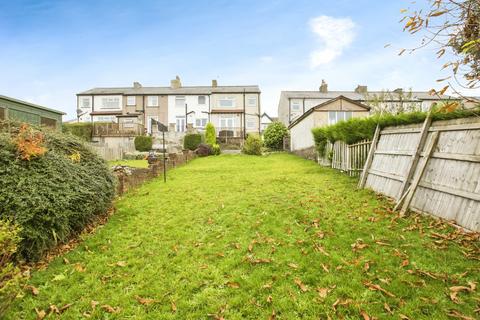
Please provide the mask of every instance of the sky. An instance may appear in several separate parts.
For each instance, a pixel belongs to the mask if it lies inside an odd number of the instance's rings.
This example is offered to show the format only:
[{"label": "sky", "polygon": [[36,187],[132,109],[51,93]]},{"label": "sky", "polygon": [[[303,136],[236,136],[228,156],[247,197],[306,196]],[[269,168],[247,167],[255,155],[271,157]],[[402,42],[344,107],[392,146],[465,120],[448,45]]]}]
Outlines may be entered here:
[{"label": "sky", "polygon": [[[100,0],[94,1],[0,0],[0,94],[22,99],[66,112],[65,120],[76,118],[76,93],[95,87],[131,86],[135,80],[146,86],[167,86],[176,75],[180,76],[183,85],[210,85],[212,79],[217,79],[220,85],[259,85],[262,92],[262,111],[275,116],[281,90],[317,90],[323,78],[328,84],[329,90],[353,90],[358,84],[367,85],[370,90],[402,88],[427,91],[441,86],[435,80],[446,76],[440,70],[442,63],[436,59],[433,48],[422,49],[414,54],[397,55],[401,48],[417,46],[419,40],[401,31],[401,9],[409,7],[411,2],[402,0],[211,0],[144,1]],[[466,92],[478,96],[479,92]]]}]

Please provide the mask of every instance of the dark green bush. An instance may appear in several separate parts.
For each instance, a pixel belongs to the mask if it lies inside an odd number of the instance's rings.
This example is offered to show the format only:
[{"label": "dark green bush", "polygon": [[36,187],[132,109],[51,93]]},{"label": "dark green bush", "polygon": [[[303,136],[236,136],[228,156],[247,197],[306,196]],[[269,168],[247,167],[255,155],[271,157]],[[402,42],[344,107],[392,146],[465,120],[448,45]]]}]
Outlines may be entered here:
[{"label": "dark green bush", "polygon": [[288,130],[284,124],[280,122],[271,122],[265,130],[263,137],[264,141],[266,147],[275,150],[283,150],[283,142],[284,138],[288,136]]},{"label": "dark green bush", "polygon": [[[44,131],[44,146],[47,150],[43,155],[26,160],[20,160],[18,144],[15,140],[18,135],[18,125],[12,123],[9,131],[5,125],[0,131],[0,218],[11,220],[21,228],[20,234],[19,254],[27,260],[36,260],[47,250],[58,243],[68,240],[71,236],[83,230],[85,225],[93,221],[97,216],[106,212],[110,205],[115,193],[115,179],[108,168],[106,162],[76,137],[49,130]],[[31,129],[38,133],[40,129]]]},{"label": "dark green bush", "polygon": [[249,134],[243,146],[242,151],[244,154],[253,155],[261,155],[262,153],[262,148],[263,144],[261,139],[258,135]]},{"label": "dark green bush", "polygon": [[150,151],[152,148],[153,142],[153,138],[150,136],[137,136],[134,141],[135,147],[136,150],[139,151],[143,152]]},{"label": "dark green bush", "polygon": [[195,151],[202,141],[202,135],[200,134],[186,134],[184,138],[184,149]]},{"label": "dark green bush", "polygon": [[216,144],[216,131],[214,126],[212,123],[208,123],[206,127],[205,138],[205,143],[212,145],[212,146]]},{"label": "dark green bush", "polygon": [[87,123],[68,123],[64,124],[62,129],[64,133],[70,133],[80,138],[85,141],[91,141],[93,130],[93,124],[89,122]]},{"label": "dark green bush", "polygon": [[[377,115],[364,118],[352,118],[346,121],[341,121],[334,125],[316,128],[312,129],[312,132],[316,147],[320,154],[324,154],[326,145],[328,141],[333,143],[336,141],[342,141],[348,144],[352,144],[365,139],[372,139],[376,128],[377,124],[382,128],[390,126],[405,125],[409,124],[420,123],[424,121],[427,115],[425,112],[414,112],[395,115],[389,114],[381,116]],[[458,110],[451,112],[432,112],[432,120],[446,120],[472,116],[478,113],[478,110]]]},{"label": "dark green bush", "polygon": [[13,264],[13,257],[17,250],[17,246],[20,240],[19,235],[18,237],[19,229],[13,224],[4,220],[0,220],[0,318],[2,318],[10,305],[13,301],[17,294],[21,292],[21,286],[25,277],[22,277],[20,269]]}]

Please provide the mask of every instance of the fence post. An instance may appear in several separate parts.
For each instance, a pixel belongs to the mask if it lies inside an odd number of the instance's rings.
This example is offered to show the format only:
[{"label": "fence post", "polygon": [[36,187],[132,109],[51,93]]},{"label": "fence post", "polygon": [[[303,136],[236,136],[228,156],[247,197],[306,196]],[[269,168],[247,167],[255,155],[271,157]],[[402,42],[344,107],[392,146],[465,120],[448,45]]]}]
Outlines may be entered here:
[{"label": "fence post", "polygon": [[412,182],[407,195],[405,198],[400,214],[402,217],[408,209],[412,200],[419,183],[422,177],[426,167],[435,147],[438,140],[439,132],[437,131],[432,134],[429,144],[427,145],[424,157],[424,162],[419,166],[418,171]]},{"label": "fence post", "polygon": [[428,113],[421,130],[420,135],[418,142],[416,146],[410,162],[409,163],[407,168],[406,175],[399,190],[398,199],[397,204],[399,204],[402,197],[406,191],[406,190],[418,164],[419,158],[420,160],[420,155],[426,142],[429,130],[432,120],[430,113]]},{"label": "fence post", "polygon": [[380,136],[380,126],[377,124],[373,139],[371,145],[367,158],[365,165],[362,172],[358,186],[358,188],[363,188],[365,185],[368,176],[368,172],[372,163],[377,144]]}]

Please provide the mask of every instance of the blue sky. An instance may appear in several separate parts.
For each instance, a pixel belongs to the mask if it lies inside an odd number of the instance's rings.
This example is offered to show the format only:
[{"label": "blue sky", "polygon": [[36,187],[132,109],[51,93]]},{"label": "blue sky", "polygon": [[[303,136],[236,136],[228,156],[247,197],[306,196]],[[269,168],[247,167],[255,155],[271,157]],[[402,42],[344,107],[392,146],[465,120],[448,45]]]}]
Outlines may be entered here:
[{"label": "blue sky", "polygon": [[[433,49],[422,50],[414,55],[396,56],[400,47],[415,45],[415,39],[402,32],[400,9],[407,7],[411,1],[345,0],[295,0],[259,1],[250,0],[144,1],[88,1],[0,0],[0,94],[16,97],[65,111],[68,119],[74,118],[76,106],[75,93],[94,87],[109,86],[130,86],[134,80],[146,86],[167,86],[172,78],[179,74],[184,85],[209,85],[212,79],[218,79],[219,85],[258,84],[262,91],[262,108],[269,113],[276,114],[278,98],[281,90],[316,90],[323,78],[328,82],[330,90],[351,90],[358,84],[367,84],[370,90],[393,89],[400,87],[426,90],[440,86],[434,81],[444,75],[439,71],[441,64],[434,58]],[[392,43],[392,47],[384,48],[386,43]]]}]

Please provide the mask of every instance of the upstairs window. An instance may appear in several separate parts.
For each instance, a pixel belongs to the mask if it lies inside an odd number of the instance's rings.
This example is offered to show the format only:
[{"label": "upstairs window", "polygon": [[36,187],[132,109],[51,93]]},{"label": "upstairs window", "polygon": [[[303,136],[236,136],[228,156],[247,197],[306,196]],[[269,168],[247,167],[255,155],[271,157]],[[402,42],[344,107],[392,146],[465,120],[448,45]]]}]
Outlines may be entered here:
[{"label": "upstairs window", "polygon": [[198,96],[198,105],[205,105],[206,103],[206,97],[204,96]]},{"label": "upstairs window", "polygon": [[185,105],[186,101],[185,96],[176,96],[175,99],[175,106],[178,107],[185,107]]},{"label": "upstairs window", "polygon": [[300,111],[301,106],[299,102],[292,102],[291,106],[291,110],[292,112],[296,112]]},{"label": "upstairs window", "polygon": [[158,96],[147,96],[147,106],[150,107],[158,107]]},{"label": "upstairs window", "polygon": [[90,108],[90,99],[88,98],[82,98],[81,107],[84,108]]},{"label": "upstairs window", "polygon": [[102,108],[105,109],[120,109],[120,98],[116,97],[103,97],[102,100]]},{"label": "upstairs window", "polygon": [[235,99],[232,97],[222,97],[224,98],[220,98],[218,102],[219,106],[219,107],[224,108],[234,108],[235,106]]},{"label": "upstairs window", "polygon": [[251,107],[253,107],[257,106],[257,101],[256,97],[249,97],[247,101],[247,105]]},{"label": "upstairs window", "polygon": [[136,96],[127,96],[127,106],[135,106],[136,104]]},{"label": "upstairs window", "polygon": [[335,124],[340,121],[344,121],[349,119],[352,118],[352,112],[350,111],[329,111],[328,114],[329,115],[328,120],[328,124],[330,125]]}]

